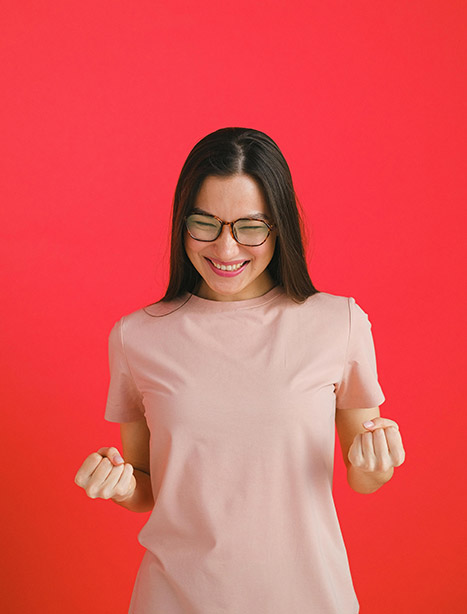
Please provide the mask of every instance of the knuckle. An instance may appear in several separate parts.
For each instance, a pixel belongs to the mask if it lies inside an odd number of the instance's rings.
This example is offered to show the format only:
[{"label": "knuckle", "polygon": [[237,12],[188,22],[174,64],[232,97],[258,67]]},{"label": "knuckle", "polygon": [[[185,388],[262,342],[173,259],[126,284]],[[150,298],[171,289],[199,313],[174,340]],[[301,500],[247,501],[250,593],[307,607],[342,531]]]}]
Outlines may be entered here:
[{"label": "knuckle", "polygon": [[379,472],[387,472],[390,468],[392,466],[391,463],[390,463],[386,461],[380,461],[376,466],[376,471]]},{"label": "knuckle", "polygon": [[399,453],[401,454],[397,454],[395,460],[395,466],[400,466],[405,460],[405,453]]},{"label": "knuckle", "polygon": [[120,497],[122,497],[126,495],[127,493],[127,488],[126,488],[122,486],[118,486],[115,490],[115,494]]},{"label": "knuckle", "polygon": [[98,488],[91,486],[92,487],[88,487],[86,490],[87,495],[92,499],[98,498],[99,494],[99,492]]}]

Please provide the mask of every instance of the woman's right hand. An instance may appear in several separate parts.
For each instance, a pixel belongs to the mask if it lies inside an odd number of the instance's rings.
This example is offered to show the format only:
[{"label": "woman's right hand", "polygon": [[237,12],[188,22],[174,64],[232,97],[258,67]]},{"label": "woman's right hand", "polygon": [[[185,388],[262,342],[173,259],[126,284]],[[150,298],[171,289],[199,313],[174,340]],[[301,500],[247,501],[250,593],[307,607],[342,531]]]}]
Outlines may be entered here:
[{"label": "woman's right hand", "polygon": [[136,487],[136,480],[133,474],[133,466],[129,463],[125,463],[118,451],[115,447],[103,447],[96,452],[89,455],[85,460],[77,472],[75,478],[75,483],[84,489],[89,497],[93,499],[97,498],[110,499],[119,502],[124,501],[132,497]]}]

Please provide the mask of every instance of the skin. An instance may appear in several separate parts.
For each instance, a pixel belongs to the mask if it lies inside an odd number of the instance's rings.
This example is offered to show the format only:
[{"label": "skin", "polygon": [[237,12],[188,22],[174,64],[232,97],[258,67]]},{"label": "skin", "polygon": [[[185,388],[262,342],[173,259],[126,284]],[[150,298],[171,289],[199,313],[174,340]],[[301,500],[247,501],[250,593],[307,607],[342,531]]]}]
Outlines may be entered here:
[{"label": "skin", "polygon": [[[273,288],[274,284],[266,268],[273,257],[276,241],[276,229],[272,231],[266,242],[259,246],[249,247],[238,244],[233,237],[228,226],[224,226],[219,237],[213,242],[196,241],[185,231],[184,245],[188,257],[203,279],[196,293],[203,298],[220,301],[243,300],[260,296]],[[234,221],[240,218],[249,216],[253,213],[260,213],[266,221],[272,220],[271,212],[261,191],[254,179],[247,175],[242,174],[229,177],[207,177],[203,183],[196,199],[195,207],[220,218],[224,221]],[[242,260],[249,260],[249,264],[237,277],[223,277],[216,274],[211,268],[206,258],[225,264]]]},{"label": "skin", "polygon": [[[184,244],[188,257],[203,279],[195,293],[202,298],[220,301],[244,300],[261,296],[270,290],[275,285],[266,269],[273,255],[277,236],[275,229],[262,246],[248,247],[238,244],[231,235],[229,227],[224,226],[220,235],[215,242],[198,242],[185,233]],[[154,500],[150,482],[149,431],[144,417],[141,421],[120,424],[122,456],[116,447],[103,447],[86,458],[75,476],[75,483],[84,489],[89,498],[111,499],[116,503],[134,512],[147,512],[153,510]],[[351,488],[358,493],[368,494],[377,490],[393,476],[394,468],[401,465],[406,458],[398,424],[394,421],[380,416],[379,407],[355,409],[336,409],[336,427],[347,472],[347,479]],[[255,180],[246,175],[235,175],[230,177],[209,177],[203,182],[195,206],[226,221],[233,221],[242,217],[247,217],[253,212],[263,214],[271,219],[271,213],[260,189]],[[249,264],[240,275],[233,277],[221,277],[211,270],[206,258],[223,263],[249,259]],[[373,425],[365,425],[370,420]]]}]

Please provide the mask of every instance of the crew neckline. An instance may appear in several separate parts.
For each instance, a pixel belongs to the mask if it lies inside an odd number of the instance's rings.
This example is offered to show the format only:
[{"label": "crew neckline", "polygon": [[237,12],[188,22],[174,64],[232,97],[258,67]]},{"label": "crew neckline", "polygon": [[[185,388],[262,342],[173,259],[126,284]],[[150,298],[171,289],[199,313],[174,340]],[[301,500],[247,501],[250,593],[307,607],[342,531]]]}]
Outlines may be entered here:
[{"label": "crew neckline", "polygon": [[229,301],[219,301],[200,297],[192,293],[186,293],[187,298],[188,296],[187,304],[199,308],[209,311],[219,311],[223,312],[254,308],[265,304],[273,300],[284,292],[283,287],[278,285],[277,285],[261,296],[248,299]]}]

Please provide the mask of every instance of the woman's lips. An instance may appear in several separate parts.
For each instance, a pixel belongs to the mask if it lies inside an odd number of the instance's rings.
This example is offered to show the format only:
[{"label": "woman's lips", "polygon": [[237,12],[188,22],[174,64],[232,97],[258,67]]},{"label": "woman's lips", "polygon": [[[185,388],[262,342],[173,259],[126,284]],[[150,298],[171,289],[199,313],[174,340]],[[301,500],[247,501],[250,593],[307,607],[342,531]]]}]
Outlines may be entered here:
[{"label": "woman's lips", "polygon": [[[217,274],[221,276],[228,277],[233,277],[239,275],[246,267],[249,263],[249,261],[244,261],[244,263],[239,269],[235,270],[227,271],[229,270],[223,270],[216,268],[212,262],[207,257],[206,259],[211,269]],[[230,263],[233,264],[235,263]]]},{"label": "woman's lips", "polygon": [[240,260],[226,262],[218,260],[206,258],[208,260],[209,260],[217,265],[222,265],[226,266],[231,265],[235,265],[242,264],[248,260],[244,259],[238,259]]}]

